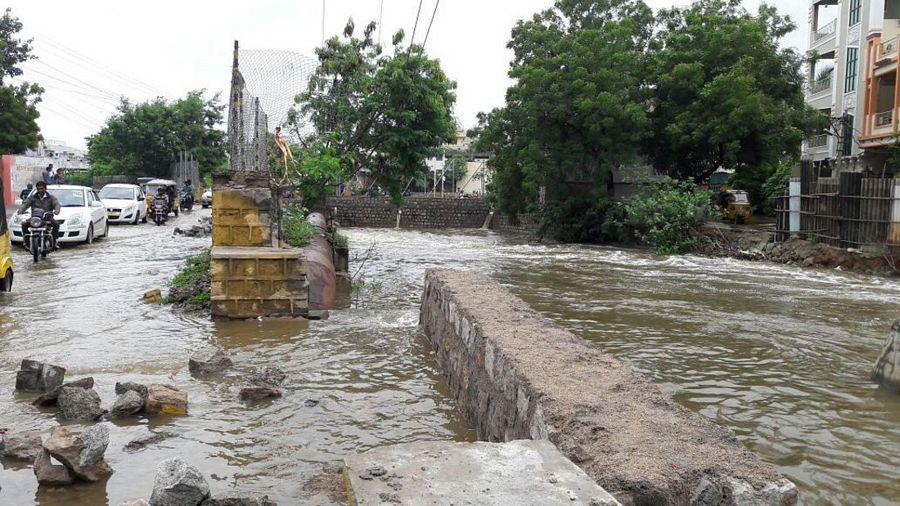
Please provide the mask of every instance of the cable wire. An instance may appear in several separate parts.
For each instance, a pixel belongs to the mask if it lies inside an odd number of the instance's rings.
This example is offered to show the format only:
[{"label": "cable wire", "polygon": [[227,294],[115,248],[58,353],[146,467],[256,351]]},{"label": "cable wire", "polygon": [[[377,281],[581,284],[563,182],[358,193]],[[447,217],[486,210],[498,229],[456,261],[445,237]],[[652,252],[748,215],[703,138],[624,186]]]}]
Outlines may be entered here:
[{"label": "cable wire", "polygon": [[436,13],[440,3],[440,0],[437,0],[431,19],[428,26],[427,32],[422,44],[423,51],[426,44],[431,31],[433,22],[435,18]]}]

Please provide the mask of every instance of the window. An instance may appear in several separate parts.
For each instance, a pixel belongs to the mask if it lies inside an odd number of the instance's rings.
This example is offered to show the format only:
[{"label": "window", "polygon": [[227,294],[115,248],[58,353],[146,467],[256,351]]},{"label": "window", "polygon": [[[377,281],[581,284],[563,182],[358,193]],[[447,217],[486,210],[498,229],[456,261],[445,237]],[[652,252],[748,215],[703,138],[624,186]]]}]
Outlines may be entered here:
[{"label": "window", "polygon": [[857,48],[848,48],[847,53],[847,61],[845,83],[844,89],[845,93],[856,91],[857,81],[857,73],[859,49]]},{"label": "window", "polygon": [[851,156],[852,154],[853,141],[854,141],[853,135],[854,115],[846,115],[844,121],[842,131],[842,156]]},{"label": "window", "polygon": [[861,14],[862,0],[850,0],[849,21],[849,26],[854,26],[860,22]]}]

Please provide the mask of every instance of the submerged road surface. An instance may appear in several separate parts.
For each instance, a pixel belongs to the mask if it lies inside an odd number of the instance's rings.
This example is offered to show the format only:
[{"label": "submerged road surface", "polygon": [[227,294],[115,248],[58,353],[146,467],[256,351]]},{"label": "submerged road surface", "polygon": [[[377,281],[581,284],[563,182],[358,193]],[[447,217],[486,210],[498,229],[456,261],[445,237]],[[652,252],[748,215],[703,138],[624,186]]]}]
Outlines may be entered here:
[{"label": "submerged road surface", "polygon": [[[163,286],[186,257],[209,245],[208,239],[172,238],[172,224],[162,230],[150,225],[114,227],[108,240],[55,253],[50,261],[32,267],[19,252],[16,293],[0,297],[0,428],[49,431],[57,423],[52,411],[40,411],[12,392],[15,372],[21,358],[36,358],[68,367],[68,379],[92,375],[106,407],[113,403],[115,381],[170,382],[190,393],[188,417],[140,419],[114,425],[107,457],[116,472],[107,483],[56,489],[38,488],[30,467],[4,461],[0,476],[0,504],[93,505],[149,497],[156,463],[180,455],[207,475],[214,493],[266,494],[284,504],[303,503],[309,496],[302,485],[325,464],[352,452],[392,443],[434,439],[471,440],[472,434],[449,399],[416,324],[425,268],[435,266],[478,270],[492,275],[545,314],[651,376],[684,405],[732,429],[742,441],[800,485],[805,503],[889,504],[900,498],[896,459],[900,452],[900,397],[878,390],[868,379],[868,372],[893,318],[900,316],[900,282],[863,276],[697,257],[657,258],[642,252],[599,247],[530,244],[480,231],[434,233],[390,230],[351,230],[351,273],[362,265],[361,277],[367,282],[351,309],[332,312],[332,319],[302,328],[296,323],[271,320],[223,323],[137,302],[144,290]],[[289,374],[285,397],[270,403],[248,405],[236,400],[241,378],[256,367],[278,365]],[[223,379],[195,379],[186,370],[190,350],[209,342],[225,347],[236,365]],[[127,441],[153,432],[168,432],[176,436],[133,454],[122,450]],[[178,224],[189,225],[199,210]]]}]

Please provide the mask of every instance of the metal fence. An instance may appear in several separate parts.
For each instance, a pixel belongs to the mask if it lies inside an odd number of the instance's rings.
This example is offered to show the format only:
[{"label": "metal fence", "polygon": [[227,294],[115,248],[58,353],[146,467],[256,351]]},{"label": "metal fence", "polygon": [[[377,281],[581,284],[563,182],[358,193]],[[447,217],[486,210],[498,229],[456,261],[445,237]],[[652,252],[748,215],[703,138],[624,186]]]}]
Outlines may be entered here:
[{"label": "metal fence", "polygon": [[191,154],[183,152],[179,156],[179,160],[171,165],[170,172],[171,178],[182,185],[187,179],[191,181],[194,188],[198,191],[203,183],[201,179],[198,160]]},{"label": "metal fence", "polygon": [[[819,177],[818,170],[806,162],[801,168],[798,193],[777,198],[776,213],[776,241],[784,241],[793,234],[800,234],[833,246],[877,250],[900,248],[900,178],[856,172],[839,172],[828,177]],[[799,215],[799,227],[791,228],[791,214]]]},{"label": "metal fence", "polygon": [[259,98],[250,93],[240,69],[238,41],[235,41],[234,48],[231,89],[229,101],[229,110],[227,135],[228,143],[229,165],[231,171],[238,172],[250,171],[263,172],[268,170],[267,136],[268,126],[268,118],[265,111],[261,108]]}]

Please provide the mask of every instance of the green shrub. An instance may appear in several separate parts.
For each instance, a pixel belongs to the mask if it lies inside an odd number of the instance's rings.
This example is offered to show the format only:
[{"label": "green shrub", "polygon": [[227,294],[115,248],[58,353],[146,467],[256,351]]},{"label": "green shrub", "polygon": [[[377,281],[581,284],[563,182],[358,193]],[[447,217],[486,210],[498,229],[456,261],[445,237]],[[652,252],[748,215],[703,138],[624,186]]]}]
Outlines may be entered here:
[{"label": "green shrub", "polygon": [[170,292],[163,300],[163,304],[173,304],[180,307],[200,310],[209,308],[211,300],[211,260],[210,251],[206,250],[198,255],[188,258],[185,263],[185,267],[169,282]]},{"label": "green shrub", "polygon": [[82,172],[70,172],[65,175],[66,184],[86,186],[91,187],[93,183],[93,179],[91,171],[84,171]]},{"label": "green shrub", "polygon": [[349,238],[345,235],[335,231],[334,238],[334,245],[340,247],[344,248],[348,247],[349,242]]},{"label": "green shrub", "polygon": [[664,180],[649,182],[639,185],[637,192],[632,196],[616,202],[604,225],[604,232],[616,236],[623,241],[636,241],[653,247],[660,255],[686,252],[694,243],[690,232],[711,216],[711,193],[699,189],[692,183],[684,181]]},{"label": "green shrub", "polygon": [[305,218],[305,209],[297,207],[289,207],[284,213],[282,225],[285,243],[293,247],[305,247],[311,243],[316,231],[315,227]]}]

